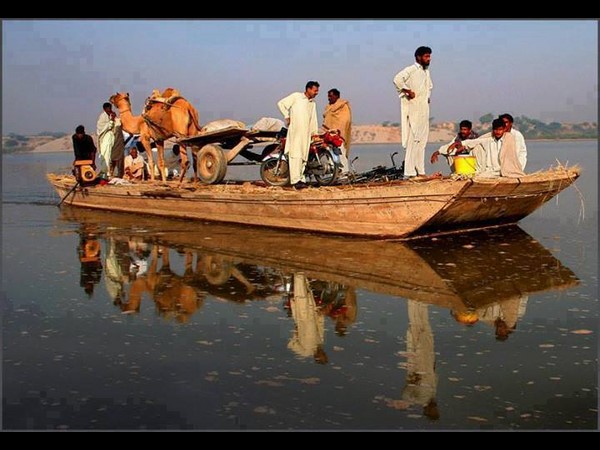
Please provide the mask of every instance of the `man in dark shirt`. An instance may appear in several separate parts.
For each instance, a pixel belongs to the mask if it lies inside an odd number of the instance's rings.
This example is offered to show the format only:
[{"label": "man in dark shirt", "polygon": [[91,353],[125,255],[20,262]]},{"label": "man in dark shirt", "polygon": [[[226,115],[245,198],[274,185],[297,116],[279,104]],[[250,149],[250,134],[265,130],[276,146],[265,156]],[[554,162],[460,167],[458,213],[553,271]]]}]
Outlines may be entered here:
[{"label": "man in dark shirt", "polygon": [[459,125],[459,132],[455,137],[450,144],[443,146],[438,150],[433,152],[431,156],[430,160],[432,164],[438,162],[438,156],[441,154],[448,156],[448,162],[450,166],[452,166],[453,158],[454,154],[449,152],[448,147],[453,144],[462,142],[464,140],[471,139],[475,139],[479,137],[478,133],[472,130],[472,122],[468,120],[462,120]]},{"label": "man in dark shirt", "polygon": [[92,160],[92,167],[96,167],[95,163],[96,155],[97,150],[95,145],[91,136],[86,134],[83,124],[76,127],[76,133],[72,136],[73,148],[74,149],[75,161],[82,160]]}]

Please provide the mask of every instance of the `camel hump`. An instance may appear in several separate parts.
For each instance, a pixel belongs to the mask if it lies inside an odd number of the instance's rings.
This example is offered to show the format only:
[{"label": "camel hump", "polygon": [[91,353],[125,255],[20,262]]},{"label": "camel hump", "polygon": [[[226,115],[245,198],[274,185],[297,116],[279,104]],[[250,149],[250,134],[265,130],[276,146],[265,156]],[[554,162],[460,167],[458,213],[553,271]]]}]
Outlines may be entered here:
[{"label": "camel hump", "polygon": [[166,88],[161,95],[163,98],[180,97],[181,97],[180,91],[177,89],[169,87],[170,88]]},{"label": "camel hump", "polygon": [[169,87],[165,89],[162,93],[157,89],[153,89],[152,94],[147,99],[147,104],[152,102],[156,102],[165,104],[169,106],[173,105],[176,101],[180,99],[184,99],[181,95],[179,90],[174,88]]}]

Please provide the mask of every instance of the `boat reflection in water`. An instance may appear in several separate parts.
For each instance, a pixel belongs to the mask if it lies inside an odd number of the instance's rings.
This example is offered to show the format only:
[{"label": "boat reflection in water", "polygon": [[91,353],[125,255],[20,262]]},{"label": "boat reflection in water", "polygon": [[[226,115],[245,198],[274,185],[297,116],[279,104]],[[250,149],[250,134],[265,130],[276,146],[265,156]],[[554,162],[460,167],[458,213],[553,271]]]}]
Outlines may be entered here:
[{"label": "boat reflection in water", "polygon": [[[382,399],[391,407],[403,409],[411,405],[423,406],[423,414],[433,420],[439,417],[436,401],[437,377],[435,371],[434,339],[429,318],[429,304],[447,308],[458,323],[468,326],[481,322],[494,326],[497,340],[507,340],[525,312],[528,294],[572,287],[579,283],[577,277],[536,240],[516,226],[479,232],[404,242],[347,238],[226,225],[182,221],[67,208],[62,211],[62,220],[78,222],[81,239],[79,254],[87,247],[84,239],[104,241],[104,253],[95,245],[87,246],[98,252],[89,276],[81,283],[88,293],[89,287],[98,281],[98,271],[104,269],[106,287],[115,305],[124,313],[139,312],[145,295],[151,298],[159,315],[185,324],[209,296],[236,302],[265,300],[278,302],[294,321],[294,329],[287,347],[300,358],[311,358],[319,364],[329,363],[324,340],[325,319],[329,316],[338,335],[344,335],[356,320],[358,311],[356,288],[407,299],[409,325],[406,334],[406,379],[401,399]],[[170,265],[172,251],[183,255],[184,271],[175,274]],[[90,258],[80,258],[84,274],[84,264],[90,265]]]}]

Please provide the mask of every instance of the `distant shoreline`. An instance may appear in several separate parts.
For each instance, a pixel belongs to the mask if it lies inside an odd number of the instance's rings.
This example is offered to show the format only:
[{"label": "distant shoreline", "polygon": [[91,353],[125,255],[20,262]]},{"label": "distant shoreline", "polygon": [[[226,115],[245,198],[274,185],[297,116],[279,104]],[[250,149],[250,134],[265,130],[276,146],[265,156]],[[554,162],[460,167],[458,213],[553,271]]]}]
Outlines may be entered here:
[{"label": "distant shoreline", "polygon": [[[591,141],[597,141],[597,139],[589,138],[567,138],[563,139],[557,138],[551,139],[527,139],[526,142],[540,142],[555,141],[568,142]],[[34,154],[57,153],[62,153],[71,152],[74,150],[70,149],[52,150],[37,150],[37,149],[7,153],[10,154]],[[364,145],[368,146],[387,145],[399,145],[402,143],[400,142],[389,141],[391,142],[353,142],[352,144],[353,146]],[[430,141],[427,145],[435,144],[444,145],[447,141]]]}]

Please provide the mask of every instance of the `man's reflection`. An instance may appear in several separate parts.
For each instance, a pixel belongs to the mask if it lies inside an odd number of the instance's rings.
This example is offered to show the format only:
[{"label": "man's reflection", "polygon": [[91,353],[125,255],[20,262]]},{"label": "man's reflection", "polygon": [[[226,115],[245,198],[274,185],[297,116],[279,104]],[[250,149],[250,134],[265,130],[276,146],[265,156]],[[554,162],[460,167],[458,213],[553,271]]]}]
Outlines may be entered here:
[{"label": "man's reflection", "polygon": [[504,341],[508,339],[509,335],[516,330],[517,323],[525,314],[528,295],[517,295],[509,298],[477,311],[481,321],[494,327],[496,339],[500,341]]},{"label": "man's reflection", "polygon": [[495,336],[498,341],[505,341],[516,330],[517,322],[525,315],[528,298],[528,295],[515,295],[503,300],[479,308],[460,311],[450,311],[456,321],[464,325],[471,326],[480,321],[493,327],[495,331]]},{"label": "man's reflection", "polygon": [[437,376],[435,372],[435,358],[433,333],[430,325],[427,304],[412,300],[408,300],[408,315],[409,323],[407,333],[407,371],[406,384],[402,393],[402,399],[411,404],[416,404],[423,407],[423,414],[430,419],[437,420],[439,416],[436,399],[437,385]]},{"label": "man's reflection", "polygon": [[84,292],[91,298],[94,290],[94,286],[100,282],[102,273],[101,248],[100,243],[95,233],[95,229],[84,224],[78,233],[80,237],[79,244],[77,249],[80,262],[80,286],[84,288]]},{"label": "man's reflection", "polygon": [[310,289],[309,282],[306,276],[303,272],[298,272],[293,274],[293,296],[290,301],[290,307],[295,324],[295,329],[293,335],[288,344],[288,348],[294,352],[299,356],[304,358],[312,356],[317,363],[324,364],[328,363],[328,358],[323,348],[324,338],[324,315],[319,312],[315,300],[312,290]]},{"label": "man's reflection", "polygon": [[114,304],[119,304],[125,300],[125,286],[129,281],[129,270],[130,266],[129,247],[127,242],[118,240],[111,236],[106,239],[107,249],[107,253],[105,261],[105,276],[104,278],[108,294],[113,300]]},{"label": "man's reflection", "polygon": [[356,321],[357,310],[355,289],[335,282],[318,280],[309,280],[303,272],[297,272],[290,276],[283,276],[289,294],[284,304],[295,323],[294,333],[287,347],[303,358],[312,356],[317,363],[325,364],[329,361],[324,349],[324,324],[326,315],[334,322],[336,334],[341,337],[346,335],[348,326]]}]

